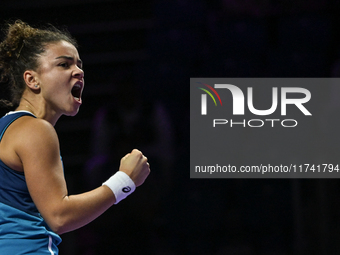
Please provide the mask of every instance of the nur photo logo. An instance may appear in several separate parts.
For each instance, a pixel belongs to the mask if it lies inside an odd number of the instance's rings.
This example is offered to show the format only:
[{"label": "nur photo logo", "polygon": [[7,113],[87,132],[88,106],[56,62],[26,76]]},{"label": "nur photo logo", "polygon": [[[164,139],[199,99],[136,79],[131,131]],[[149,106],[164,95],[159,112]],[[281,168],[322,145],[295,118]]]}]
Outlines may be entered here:
[{"label": "nur photo logo", "polygon": [[266,178],[340,178],[340,172],[334,170],[339,162],[334,148],[339,147],[338,130],[340,129],[339,108],[335,102],[340,95],[340,78],[228,78],[219,77],[215,78],[195,77],[190,79],[190,178]]},{"label": "nur photo logo", "polygon": [[[271,104],[269,108],[263,109],[257,109],[254,105],[254,87],[247,87],[245,93],[239,86],[232,84],[221,84],[217,83],[212,86],[202,82],[195,82],[204,86],[202,86],[197,88],[206,93],[201,94],[201,116],[209,114],[207,95],[209,95],[216,107],[218,105],[217,98],[221,106],[218,111],[225,116],[227,107],[232,107],[232,116],[243,116],[251,114],[257,116],[268,116],[268,118],[263,119],[237,120],[221,118],[217,119],[213,119],[213,128],[217,125],[223,125],[228,124],[232,127],[237,125],[253,127],[262,127],[267,123],[274,127],[277,122],[280,122],[282,127],[295,127],[298,123],[296,119],[285,119],[269,118],[274,113],[279,112],[281,116],[290,116],[287,112],[287,106],[294,107],[305,116],[310,116],[312,115],[305,105],[307,103],[311,100],[311,93],[308,89],[301,87],[276,87],[278,86],[269,87],[271,94],[270,98],[266,95],[265,101],[271,100]],[[227,93],[232,96],[232,100],[227,101],[223,106],[221,97],[226,96]],[[261,98],[256,98],[257,102],[263,100],[263,94]],[[246,109],[249,111],[246,113]]]}]

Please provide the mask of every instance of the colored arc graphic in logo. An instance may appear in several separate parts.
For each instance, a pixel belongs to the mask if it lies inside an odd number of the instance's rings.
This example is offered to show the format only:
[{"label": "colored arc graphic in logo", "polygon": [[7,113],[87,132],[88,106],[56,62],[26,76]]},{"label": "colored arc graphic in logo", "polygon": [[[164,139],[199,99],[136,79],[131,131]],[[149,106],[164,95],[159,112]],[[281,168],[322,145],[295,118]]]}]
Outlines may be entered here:
[{"label": "colored arc graphic in logo", "polygon": [[[214,88],[207,84],[199,82],[196,82],[206,86],[207,87],[214,92],[214,93],[218,98],[221,105],[222,107],[222,103],[219,95]],[[215,104],[216,107],[217,105],[216,101],[213,95],[207,90],[203,88],[199,88],[201,87],[198,88],[206,92],[213,100]]]}]

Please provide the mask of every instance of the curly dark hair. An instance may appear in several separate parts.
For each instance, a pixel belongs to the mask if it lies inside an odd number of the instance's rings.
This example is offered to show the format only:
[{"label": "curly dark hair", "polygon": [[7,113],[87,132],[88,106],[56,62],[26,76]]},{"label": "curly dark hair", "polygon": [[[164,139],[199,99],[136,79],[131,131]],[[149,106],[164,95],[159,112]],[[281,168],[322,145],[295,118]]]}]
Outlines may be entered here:
[{"label": "curly dark hair", "polygon": [[55,43],[61,41],[66,41],[72,44],[77,48],[77,43],[75,39],[71,37],[67,31],[62,31],[50,25],[49,27],[41,29],[32,27],[26,23],[20,20],[16,20],[13,24],[7,24],[5,31],[5,38],[0,45],[0,84],[9,86],[11,94],[11,101],[0,99],[2,105],[13,107],[19,104],[21,98],[26,86],[25,82],[23,78],[23,73],[27,70],[37,70],[39,65],[38,60],[39,56],[45,51],[48,44]]}]

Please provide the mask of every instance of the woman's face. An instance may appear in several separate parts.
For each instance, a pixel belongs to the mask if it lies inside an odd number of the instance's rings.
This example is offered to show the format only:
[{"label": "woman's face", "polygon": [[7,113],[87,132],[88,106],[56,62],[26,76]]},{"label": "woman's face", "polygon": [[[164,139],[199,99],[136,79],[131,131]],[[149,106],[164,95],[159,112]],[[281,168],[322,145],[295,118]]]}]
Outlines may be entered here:
[{"label": "woman's face", "polygon": [[73,116],[77,113],[82,102],[81,97],[84,86],[84,73],[82,69],[82,64],[77,49],[71,44],[65,41],[61,41],[59,42],[50,44],[46,46],[46,51],[38,58],[39,66],[37,72],[37,79],[45,109],[47,111],[51,111],[52,114]]}]

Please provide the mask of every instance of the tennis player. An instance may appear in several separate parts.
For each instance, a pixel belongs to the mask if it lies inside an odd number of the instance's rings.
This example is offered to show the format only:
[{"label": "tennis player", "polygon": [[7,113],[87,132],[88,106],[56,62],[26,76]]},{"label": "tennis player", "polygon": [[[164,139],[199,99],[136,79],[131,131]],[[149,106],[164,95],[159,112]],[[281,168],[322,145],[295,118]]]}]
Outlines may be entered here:
[{"label": "tennis player", "polygon": [[130,194],[145,181],[150,172],[149,165],[145,156],[139,151],[135,149],[122,158],[119,170],[99,187],[88,192],[76,195],[69,195],[64,177],[64,171],[60,153],[58,137],[54,128],[57,121],[62,115],[72,116],[76,115],[82,103],[82,94],[84,87],[84,73],[82,69],[82,62],[78,54],[76,41],[67,33],[53,28],[38,29],[18,20],[6,27],[6,37],[0,45],[0,65],[1,85],[6,86],[10,89],[12,97],[10,101],[0,100],[16,110],[8,113],[0,119],[0,254],[33,254],[37,255],[50,254],[58,254],[57,246],[61,241],[60,234],[74,230],[85,225],[93,220],[114,204],[116,204]]}]

